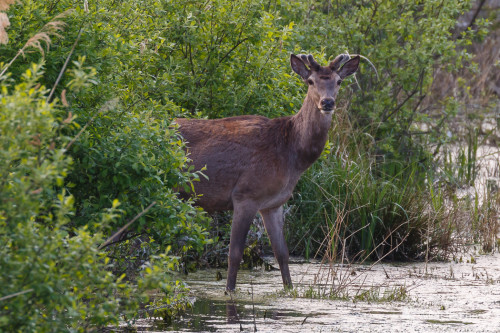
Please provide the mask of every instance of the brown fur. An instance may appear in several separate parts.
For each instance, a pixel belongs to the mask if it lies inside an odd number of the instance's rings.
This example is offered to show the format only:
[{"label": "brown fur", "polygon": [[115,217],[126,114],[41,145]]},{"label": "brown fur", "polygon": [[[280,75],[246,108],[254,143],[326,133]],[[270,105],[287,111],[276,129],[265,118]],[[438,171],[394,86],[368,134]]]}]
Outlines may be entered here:
[{"label": "brown fur", "polygon": [[[320,155],[326,142],[331,121],[331,113],[321,111],[322,100],[328,99],[334,101],[339,88],[338,83],[343,77],[344,66],[337,74],[328,67],[322,67],[315,71],[308,69],[300,59],[292,55],[292,68],[306,80],[311,81],[308,93],[301,109],[296,115],[273,119],[251,115],[211,120],[189,119],[178,119],[179,129],[187,144],[189,154],[197,171],[206,166],[205,174],[209,177],[194,184],[196,193],[201,196],[196,203],[209,212],[234,210],[230,244],[228,279],[226,289],[231,290],[235,288],[237,270],[242,256],[247,232],[256,212],[261,213],[282,273],[284,286],[291,286],[291,280],[288,268],[288,251],[283,235],[283,222],[282,206],[291,196],[294,188],[301,175]],[[354,59],[350,71],[356,70],[359,59]],[[352,74],[348,69],[344,73]]]}]

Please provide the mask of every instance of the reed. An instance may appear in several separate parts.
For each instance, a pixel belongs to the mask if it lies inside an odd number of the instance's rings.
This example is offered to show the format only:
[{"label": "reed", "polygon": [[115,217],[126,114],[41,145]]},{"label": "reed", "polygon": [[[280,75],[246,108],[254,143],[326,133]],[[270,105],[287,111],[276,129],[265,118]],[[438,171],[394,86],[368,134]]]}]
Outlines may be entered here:
[{"label": "reed", "polygon": [[[44,58],[46,51],[47,53],[51,45],[53,37],[62,38],[64,37],[59,33],[63,31],[66,24],[62,19],[68,16],[72,11],[68,10],[56,16],[55,16],[53,20],[47,23],[34,35],[30,38],[28,40],[25,44],[16,54],[11,60],[10,62],[5,65],[0,73],[0,78],[4,75],[12,64],[17,60],[19,56],[24,55],[30,49],[34,49],[35,51],[39,51]],[[0,40],[2,37],[2,30],[0,30]]]}]

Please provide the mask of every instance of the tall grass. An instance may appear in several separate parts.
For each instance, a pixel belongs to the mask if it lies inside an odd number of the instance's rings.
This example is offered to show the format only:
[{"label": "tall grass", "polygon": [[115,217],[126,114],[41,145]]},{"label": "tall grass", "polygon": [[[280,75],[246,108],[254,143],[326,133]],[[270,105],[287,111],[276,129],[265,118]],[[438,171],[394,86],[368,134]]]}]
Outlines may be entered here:
[{"label": "tall grass", "polygon": [[440,182],[442,187],[447,189],[450,201],[454,208],[460,211],[462,222],[461,229],[457,228],[456,233],[461,235],[462,239],[466,242],[480,245],[484,252],[492,252],[499,246],[498,235],[500,228],[500,193],[498,189],[500,177],[500,150],[497,146],[487,148],[485,144],[489,135],[482,136],[476,126],[469,126],[463,138],[459,139],[455,145],[445,148],[438,163],[442,170]]},{"label": "tall grass", "polygon": [[422,212],[426,211],[422,194],[425,189],[425,182],[422,166],[415,162],[405,165],[399,161],[391,161],[375,155],[370,155],[370,140],[365,140],[357,134],[351,133],[346,137],[345,132],[350,130],[345,128],[342,132],[334,131],[331,138],[332,146],[336,148],[329,152],[304,175],[298,186],[298,194],[291,203],[295,208],[291,231],[288,235],[292,244],[296,244],[292,251],[304,252],[306,256],[320,252],[336,257],[338,253],[343,253],[351,258],[376,259],[394,250],[395,245],[411,236],[412,240],[399,248],[392,254],[401,257],[416,257],[421,251],[421,233],[416,232],[424,222]]},{"label": "tall grass", "polygon": [[459,145],[454,149],[451,147],[445,147],[443,153],[441,154],[442,158],[437,160],[441,160],[442,170],[441,176],[445,178],[446,182],[457,187],[468,186],[473,186],[476,180],[478,171],[478,148],[480,144],[479,139],[479,132],[477,128],[469,128],[465,136],[464,141],[465,145]]},{"label": "tall grass", "polygon": [[341,121],[339,127],[332,132],[330,150],[302,178],[297,187],[297,193],[289,203],[293,212],[287,234],[292,253],[313,256],[326,257],[332,260],[378,260],[382,258],[402,260],[429,260],[437,258],[448,258],[471,242],[481,243],[486,251],[494,250],[498,228],[498,192],[490,191],[481,197],[478,192],[474,196],[459,197],[456,191],[459,186],[471,186],[476,183],[478,175],[478,130],[470,131],[465,146],[454,153],[445,152],[437,159],[424,151],[424,156],[405,161],[374,155],[373,143],[363,131],[356,131]]}]

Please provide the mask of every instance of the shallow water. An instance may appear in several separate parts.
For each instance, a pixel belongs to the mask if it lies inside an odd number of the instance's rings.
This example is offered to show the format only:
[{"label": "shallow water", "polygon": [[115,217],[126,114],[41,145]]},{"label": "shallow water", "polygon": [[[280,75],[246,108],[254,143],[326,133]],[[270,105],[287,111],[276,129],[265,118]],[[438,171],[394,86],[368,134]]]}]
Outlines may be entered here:
[{"label": "shallow water", "polygon": [[[237,292],[228,296],[224,292],[226,271],[213,269],[199,271],[182,278],[190,287],[194,307],[168,325],[161,320],[139,320],[135,326],[138,332],[255,332],[406,332],[500,332],[500,254],[476,255],[465,254],[455,262],[419,263],[363,265],[323,265],[318,262],[303,263],[300,259],[289,265],[295,289],[292,293],[283,293],[280,271],[240,270],[237,282]],[[500,185],[500,152],[497,147],[480,146],[477,153],[478,171],[475,187],[460,188],[456,194],[460,197],[478,197],[481,203],[492,184],[496,190]],[[399,290],[407,297],[398,301],[388,301],[391,295],[396,297]],[[450,147],[455,159],[459,147]],[[267,258],[275,266],[273,258]],[[333,289],[334,297],[328,297]],[[223,278],[216,279],[221,273]]]},{"label": "shallow water", "polygon": [[[457,190],[457,196],[460,198],[468,197],[473,198],[477,195],[480,203],[484,201],[485,197],[490,190],[498,191],[500,184],[500,149],[495,146],[482,145],[478,147],[476,157],[476,177],[474,182],[474,186],[462,187]],[[459,145],[455,145],[447,147],[451,153],[454,160],[457,160],[458,152],[461,149],[465,149]]]},{"label": "shallow water", "polygon": [[[216,280],[218,272],[225,274],[224,270],[201,270],[188,276],[186,280],[190,287],[194,303],[193,308],[168,326],[161,321],[143,320],[137,323],[137,331],[209,332],[259,331],[263,332],[500,332],[500,254],[474,256],[472,264],[470,255],[462,257],[463,262],[398,264],[356,265],[323,265],[317,262],[309,263],[293,263],[290,268],[296,292],[284,294],[282,290],[280,271],[240,270],[238,278],[237,292],[231,295],[224,295],[225,280]],[[384,296],[393,295],[395,290],[403,290],[407,296],[403,301],[383,301]],[[346,298],[340,300],[324,297],[333,288]],[[373,296],[362,301],[353,301],[356,295],[360,296],[364,293]],[[319,294],[324,296],[317,298],[304,297]]]}]

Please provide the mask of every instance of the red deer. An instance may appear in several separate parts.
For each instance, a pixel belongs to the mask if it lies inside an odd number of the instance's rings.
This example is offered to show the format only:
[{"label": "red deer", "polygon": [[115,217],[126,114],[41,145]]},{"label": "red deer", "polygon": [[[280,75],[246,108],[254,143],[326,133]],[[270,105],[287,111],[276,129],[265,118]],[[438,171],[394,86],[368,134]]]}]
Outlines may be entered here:
[{"label": "red deer", "polygon": [[288,265],[289,255],[283,232],[284,219],[283,206],[289,199],[302,173],[320,156],[326,143],[336,99],[342,80],[357,71],[359,63],[359,55],[350,59],[348,55],[339,55],[327,66],[320,66],[311,55],[301,55],[297,56],[292,54],[290,60],[292,69],[308,84],[308,91],[300,111],[295,115],[272,119],[255,115],[248,115],[209,120],[203,119],[176,119],[179,130],[186,143],[189,155],[196,170],[205,166],[208,179],[203,179],[194,185],[196,194],[201,195],[196,203],[210,213],[218,211],[233,210],[233,219],[230,238],[228,270],[226,289],[230,291],[235,289],[238,268],[243,254],[247,234],[257,211],[261,214],[276,258],[280,267],[284,288],[293,288]]}]

